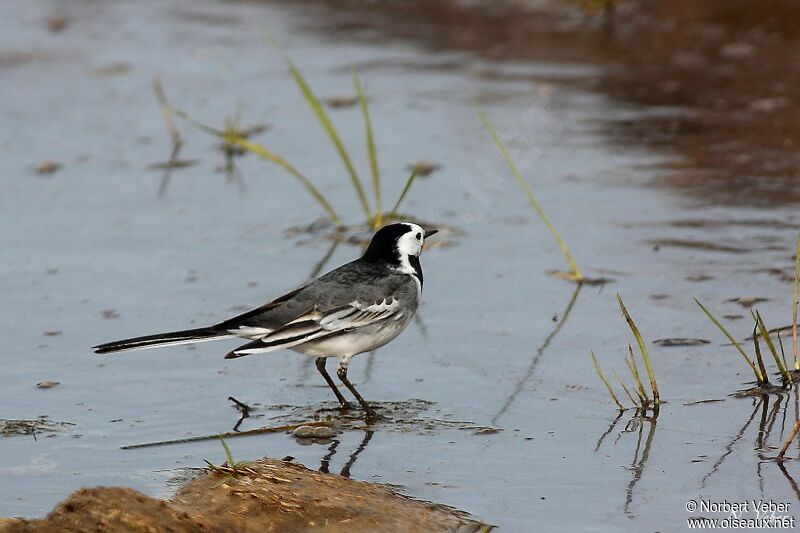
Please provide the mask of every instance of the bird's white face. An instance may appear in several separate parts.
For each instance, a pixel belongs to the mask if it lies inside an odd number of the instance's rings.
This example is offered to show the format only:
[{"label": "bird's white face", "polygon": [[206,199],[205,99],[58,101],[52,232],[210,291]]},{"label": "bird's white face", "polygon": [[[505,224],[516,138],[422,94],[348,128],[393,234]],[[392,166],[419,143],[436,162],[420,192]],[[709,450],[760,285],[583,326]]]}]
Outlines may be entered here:
[{"label": "bird's white face", "polygon": [[425,230],[418,225],[411,223],[404,223],[410,229],[397,240],[397,248],[400,255],[401,259],[410,256],[419,256],[423,247],[425,235]]}]

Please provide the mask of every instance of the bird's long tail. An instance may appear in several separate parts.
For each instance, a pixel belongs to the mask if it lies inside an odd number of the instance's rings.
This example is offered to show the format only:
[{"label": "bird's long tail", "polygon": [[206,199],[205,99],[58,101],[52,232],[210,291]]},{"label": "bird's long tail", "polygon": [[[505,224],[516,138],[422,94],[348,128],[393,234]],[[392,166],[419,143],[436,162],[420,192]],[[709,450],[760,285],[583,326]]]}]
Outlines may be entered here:
[{"label": "bird's long tail", "polygon": [[202,328],[171,332],[125,339],[102,344],[93,347],[95,353],[102,354],[112,353],[164,346],[195,343],[233,337],[237,336],[218,326],[211,326]]}]

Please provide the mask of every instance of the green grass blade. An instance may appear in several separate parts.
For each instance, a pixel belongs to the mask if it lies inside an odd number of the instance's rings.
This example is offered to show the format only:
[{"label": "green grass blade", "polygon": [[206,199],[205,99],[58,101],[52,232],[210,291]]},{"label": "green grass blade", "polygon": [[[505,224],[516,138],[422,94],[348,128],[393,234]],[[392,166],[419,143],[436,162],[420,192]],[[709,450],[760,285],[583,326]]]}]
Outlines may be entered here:
[{"label": "green grass blade", "polygon": [[235,463],[230,450],[226,443],[222,437],[219,438],[219,439],[223,447],[226,454],[227,461],[227,465],[232,468],[234,467]]},{"label": "green grass blade", "polygon": [[786,360],[786,355],[785,353],[781,335],[780,331],[778,331],[777,334],[780,349],[781,353],[781,357],[783,362],[784,368],[788,369],[789,367]]},{"label": "green grass blade", "polygon": [[591,356],[597,373],[603,382],[612,398],[617,405],[620,410],[624,410],[624,408],[618,399],[611,386],[609,382],[604,375],[601,369],[598,361],[594,353],[591,351]]},{"label": "green grass blade", "polygon": [[760,347],[760,342],[758,338],[757,331],[757,325],[754,325],[752,340],[753,339],[755,358],[758,367],[762,376],[765,376],[765,380],[763,382],[759,382],[759,386],[765,387],[769,384],[768,377],[769,375],[766,369],[763,359]]},{"label": "green grass blade", "polygon": [[487,117],[479,107],[475,105],[476,111],[482,121],[484,126],[490,134],[494,142],[518,183],[525,193],[530,203],[537,213],[557,243],[565,257],[570,269],[574,275],[576,280],[581,281],[583,277],[577,265],[574,261],[565,243],[547,216],[544,210],[534,196],[526,181],[523,178],[517,167],[499,136],[489,121]]},{"label": "green grass blade", "polygon": [[635,389],[642,405],[645,406],[649,402],[649,398],[641,380],[638,368],[631,346],[629,346],[630,357],[625,357],[625,362],[634,379],[636,385]]},{"label": "green grass blade", "polygon": [[357,194],[360,204],[368,221],[372,220],[372,215],[359,177],[354,167],[347,151],[336,130],[323,107],[298,69],[287,55],[281,51],[285,61],[297,85],[309,105],[323,127],[332,143],[336,149],[347,171],[353,186]]},{"label": "green grass blade", "polygon": [[236,145],[257,155],[279,166],[296,178],[325,210],[330,218],[337,227],[342,227],[342,222],[333,208],[318,189],[302,174],[284,158],[261,145],[239,136],[212,128],[198,122],[191,118],[184,112],[178,109],[173,109],[175,114],[195,127],[220,138],[231,144]]},{"label": "green grass blade", "polygon": [[637,402],[628,388],[621,379],[614,370],[614,375],[628,397],[634,406],[634,407],[639,408],[641,404],[637,403]]},{"label": "green grass blade", "polygon": [[167,102],[162,83],[159,77],[157,75],[153,80],[153,86],[159,105],[160,110],[173,144],[181,144],[180,137],[172,115],[173,114],[172,109]]},{"label": "green grass blade", "polygon": [[406,182],[404,187],[393,208],[386,217],[388,219],[393,219],[406,195],[418,173],[418,168],[414,168]]},{"label": "green grass blade", "polygon": [[764,381],[764,377],[746,353],[740,344],[716,318],[696,297],[694,300],[707,316],[721,331],[736,348],[753,371],[757,382],[762,384]]},{"label": "green grass blade", "polygon": [[631,393],[630,389],[625,385],[625,382],[620,379],[619,375],[615,369],[614,372],[614,377],[617,378],[617,381],[625,392],[625,394],[632,403],[634,407],[639,408],[639,404],[636,400]]},{"label": "green grass blade", "polygon": [[639,330],[625,306],[619,294],[617,294],[617,299],[623,315],[631,330],[637,342],[643,361],[644,361],[653,394],[653,399],[655,404],[660,404],[660,396],[655,376],[649,355],[641,334]]},{"label": "green grass blade", "polygon": [[354,87],[359,101],[364,123],[366,145],[370,168],[374,195],[374,211],[373,228],[379,228],[383,223],[383,216],[381,196],[381,189],[380,174],[379,170],[373,130],[366,97],[363,91],[357,71],[354,66],[351,68]]},{"label": "green grass blade", "polygon": [[[751,313],[761,334],[762,338],[764,338],[778,368],[780,373],[784,379],[787,384],[792,381],[787,369],[784,365],[778,354],[769,332],[759,312],[751,310]],[[754,334],[754,340],[757,344],[758,340]]]}]

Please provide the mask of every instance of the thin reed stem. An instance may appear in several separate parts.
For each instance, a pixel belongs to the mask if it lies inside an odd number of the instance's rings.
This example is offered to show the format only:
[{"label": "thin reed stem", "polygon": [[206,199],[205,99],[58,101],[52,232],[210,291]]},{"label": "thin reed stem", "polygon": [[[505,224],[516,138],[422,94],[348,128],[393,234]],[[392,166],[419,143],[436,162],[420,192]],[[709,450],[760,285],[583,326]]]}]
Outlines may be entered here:
[{"label": "thin reed stem", "polygon": [[524,179],[499,136],[489,121],[487,117],[479,107],[475,105],[476,111],[482,121],[484,126],[490,134],[502,156],[510,168],[516,180],[525,193],[529,202],[535,210],[551,234],[554,238],[565,257],[571,271],[574,277],[575,281],[582,282],[584,279],[577,265],[571,255],[566,244],[549,219],[544,210],[536,199],[527,183]]},{"label": "thin reed stem", "polygon": [[413,182],[418,174],[418,168],[415,167],[412,171],[404,186],[404,187],[393,208],[385,218],[390,220],[394,218],[401,204],[405,198]]},{"label": "thin reed stem", "polygon": [[596,357],[592,351],[591,356],[594,363],[595,368],[598,375],[601,379],[606,387],[610,395],[620,410],[624,410],[624,408],[618,399],[611,386],[609,382],[603,373]]},{"label": "thin reed stem", "polygon": [[[792,379],[779,356],[766,326],[763,321],[763,319],[758,311],[753,312],[751,309],[751,313],[762,336],[766,342],[769,349],[785,383],[791,383]],[[757,336],[754,333],[754,340],[758,346]]]},{"label": "thin reed stem", "polygon": [[373,130],[367,101],[356,69],[352,66],[351,70],[354,87],[359,101],[362,113],[365,130],[365,140],[371,175],[374,195],[374,217],[372,222],[373,228],[379,228],[383,223],[383,216],[381,196],[381,183]]},{"label": "thin reed stem", "polygon": [[324,108],[299,70],[291,60],[281,49],[277,48],[283,57],[298,87],[333,144],[345,167],[355,190],[360,204],[368,221],[372,220],[372,214],[359,177],[347,151],[339,135]]},{"label": "thin reed stem", "polygon": [[616,372],[614,370],[614,375],[635,408],[639,409],[641,407],[634,397],[631,392]]}]

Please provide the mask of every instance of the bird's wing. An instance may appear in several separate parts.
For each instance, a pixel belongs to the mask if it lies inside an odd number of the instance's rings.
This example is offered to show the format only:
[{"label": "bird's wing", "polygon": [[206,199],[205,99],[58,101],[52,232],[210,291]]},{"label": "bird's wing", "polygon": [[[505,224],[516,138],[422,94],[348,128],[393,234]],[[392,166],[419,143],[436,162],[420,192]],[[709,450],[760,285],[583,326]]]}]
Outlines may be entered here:
[{"label": "bird's wing", "polygon": [[401,318],[403,313],[398,299],[393,297],[379,301],[367,301],[355,300],[346,305],[335,307],[322,311],[315,306],[283,325],[271,331],[260,338],[236,349],[226,355],[226,359],[241,357],[250,354],[267,352],[283,348],[289,348],[303,343],[359,328],[376,322]]},{"label": "bird's wing", "polygon": [[272,324],[273,320],[271,316],[273,312],[300,293],[307,286],[302,286],[271,301],[266,304],[220,323],[213,327],[217,329],[227,331],[234,335],[247,338],[256,338],[269,333],[279,325]]}]

